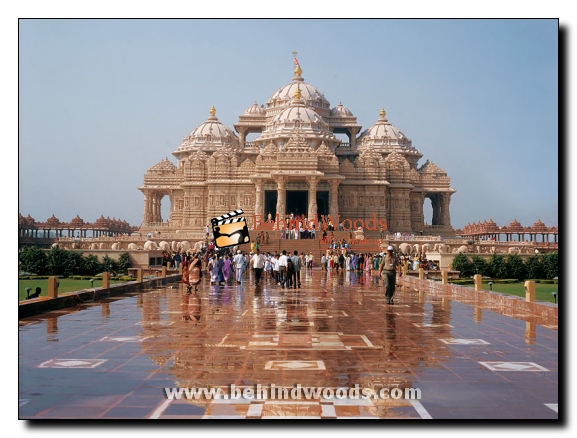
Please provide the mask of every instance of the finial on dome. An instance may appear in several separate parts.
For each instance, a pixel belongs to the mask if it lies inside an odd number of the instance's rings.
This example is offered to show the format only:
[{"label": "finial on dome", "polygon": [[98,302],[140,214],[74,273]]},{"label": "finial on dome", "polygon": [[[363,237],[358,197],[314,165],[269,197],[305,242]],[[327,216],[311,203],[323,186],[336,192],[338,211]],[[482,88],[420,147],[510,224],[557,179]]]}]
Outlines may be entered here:
[{"label": "finial on dome", "polygon": [[212,106],[209,112],[210,112],[210,115],[213,116],[216,114],[216,110],[214,106]]},{"label": "finial on dome", "polygon": [[296,77],[300,77],[302,73],[302,68],[301,70],[300,65],[296,57],[297,52],[295,51],[292,52],[294,58],[294,62],[295,66],[294,73]]},{"label": "finial on dome", "polygon": [[294,97],[297,99],[300,99],[302,96],[300,89],[300,87],[297,87],[297,91],[296,89]]},{"label": "finial on dome", "polygon": [[386,112],[385,112],[384,108],[381,108],[379,115],[380,113],[380,117],[384,117],[386,116]]}]

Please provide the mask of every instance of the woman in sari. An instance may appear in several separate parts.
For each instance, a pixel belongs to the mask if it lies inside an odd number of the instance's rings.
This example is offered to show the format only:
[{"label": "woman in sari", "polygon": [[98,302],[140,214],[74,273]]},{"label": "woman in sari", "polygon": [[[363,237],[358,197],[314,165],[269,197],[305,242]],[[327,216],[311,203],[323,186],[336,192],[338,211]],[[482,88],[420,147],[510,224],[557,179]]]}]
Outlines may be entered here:
[{"label": "woman in sari", "polygon": [[197,287],[201,280],[201,261],[198,254],[194,254],[191,262],[188,268],[189,274],[189,287],[190,289],[193,285],[196,293]]},{"label": "woman in sari", "polygon": [[209,263],[208,268],[210,272],[211,276],[211,285],[217,282],[221,284],[224,280],[222,271],[222,267],[223,263],[220,255],[215,255]]},{"label": "woman in sari", "polygon": [[185,286],[186,286],[187,291],[190,291],[191,287],[190,288],[189,271],[189,257],[185,254],[183,254],[182,267],[182,281]]},{"label": "woman in sari", "polygon": [[232,263],[228,255],[225,255],[225,258],[224,258],[222,271],[225,283],[229,281],[228,280],[231,276],[233,272],[232,267]]}]

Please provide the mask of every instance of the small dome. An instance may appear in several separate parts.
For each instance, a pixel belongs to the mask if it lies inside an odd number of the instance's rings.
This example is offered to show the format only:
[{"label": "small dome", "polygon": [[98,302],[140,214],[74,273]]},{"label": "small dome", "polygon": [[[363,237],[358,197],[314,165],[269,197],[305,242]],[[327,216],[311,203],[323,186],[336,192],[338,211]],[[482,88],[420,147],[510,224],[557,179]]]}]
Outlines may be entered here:
[{"label": "small dome", "polygon": [[372,126],[364,131],[363,132],[358,139],[358,141],[371,143],[375,146],[382,145],[390,145],[411,146],[411,140],[406,137],[400,130],[393,125],[389,123],[384,110],[381,110],[380,116],[377,122]]},{"label": "small dome", "polygon": [[335,108],[331,109],[330,114],[333,117],[349,117],[353,116],[352,112],[346,107],[342,105],[343,104],[339,102],[339,103]]},{"label": "small dome", "polygon": [[246,109],[242,115],[245,116],[263,116],[267,113],[266,112],[263,106],[259,106],[257,102],[255,100],[255,103]]},{"label": "small dome", "polygon": [[202,149],[213,151],[220,147],[239,147],[239,140],[235,133],[229,128],[220,122],[216,116],[216,111],[213,106],[210,111],[210,115],[206,121],[194,129],[188,136],[184,138],[183,142],[173,154],[178,158],[185,152]]}]

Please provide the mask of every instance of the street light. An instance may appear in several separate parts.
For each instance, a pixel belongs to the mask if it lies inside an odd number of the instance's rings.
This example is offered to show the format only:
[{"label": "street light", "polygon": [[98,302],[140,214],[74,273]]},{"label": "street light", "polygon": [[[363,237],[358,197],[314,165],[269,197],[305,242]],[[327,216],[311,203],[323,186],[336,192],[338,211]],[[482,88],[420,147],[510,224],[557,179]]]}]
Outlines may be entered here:
[{"label": "street light", "polygon": [[493,282],[489,281],[491,282],[488,282],[490,289],[491,292],[492,290],[492,288]]},{"label": "street light", "polygon": [[93,288],[94,280],[92,277],[90,280],[89,280],[91,284],[91,288]]},{"label": "street light", "polygon": [[555,292],[552,292],[552,294],[554,298],[555,303],[556,305],[557,291],[553,291]]}]

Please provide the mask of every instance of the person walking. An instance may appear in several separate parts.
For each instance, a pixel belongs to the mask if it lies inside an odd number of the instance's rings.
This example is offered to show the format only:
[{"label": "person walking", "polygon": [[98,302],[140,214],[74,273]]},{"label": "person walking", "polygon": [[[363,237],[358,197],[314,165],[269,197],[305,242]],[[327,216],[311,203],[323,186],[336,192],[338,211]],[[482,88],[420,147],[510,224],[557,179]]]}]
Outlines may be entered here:
[{"label": "person walking", "polygon": [[236,280],[237,284],[240,284],[242,279],[242,275],[244,271],[245,267],[246,261],[245,257],[243,255],[241,250],[237,250],[237,254],[234,257],[233,261],[236,273]]},{"label": "person walking", "polygon": [[201,268],[202,264],[200,257],[200,253],[193,254],[192,260],[188,269],[189,273],[189,278],[190,288],[194,286],[196,293],[199,282],[201,282],[202,274]]},{"label": "person walking", "polygon": [[394,294],[395,290],[396,280],[396,270],[399,263],[397,256],[394,253],[394,249],[392,246],[388,246],[386,255],[382,259],[379,266],[379,274],[383,279],[383,286],[385,290],[385,296],[387,304],[394,304],[393,299]]},{"label": "person walking", "polygon": [[183,254],[182,267],[182,281],[188,291],[190,291],[191,290],[189,277],[189,260],[187,256]]},{"label": "person walking", "polygon": [[302,265],[302,260],[300,256],[299,258],[298,251],[296,250],[294,251],[294,255],[292,258],[293,265],[295,273],[294,276],[295,280],[293,284],[293,289],[300,288],[301,286],[301,280],[300,273]]},{"label": "person walking", "polygon": [[254,269],[255,279],[255,286],[259,284],[264,266],[265,266],[265,261],[264,257],[260,254],[260,250],[257,249],[251,260],[251,264]]},{"label": "person walking", "polygon": [[279,264],[279,281],[277,284],[284,286],[286,276],[287,260],[286,250],[284,250],[283,249],[281,257],[280,255],[278,266]]}]

